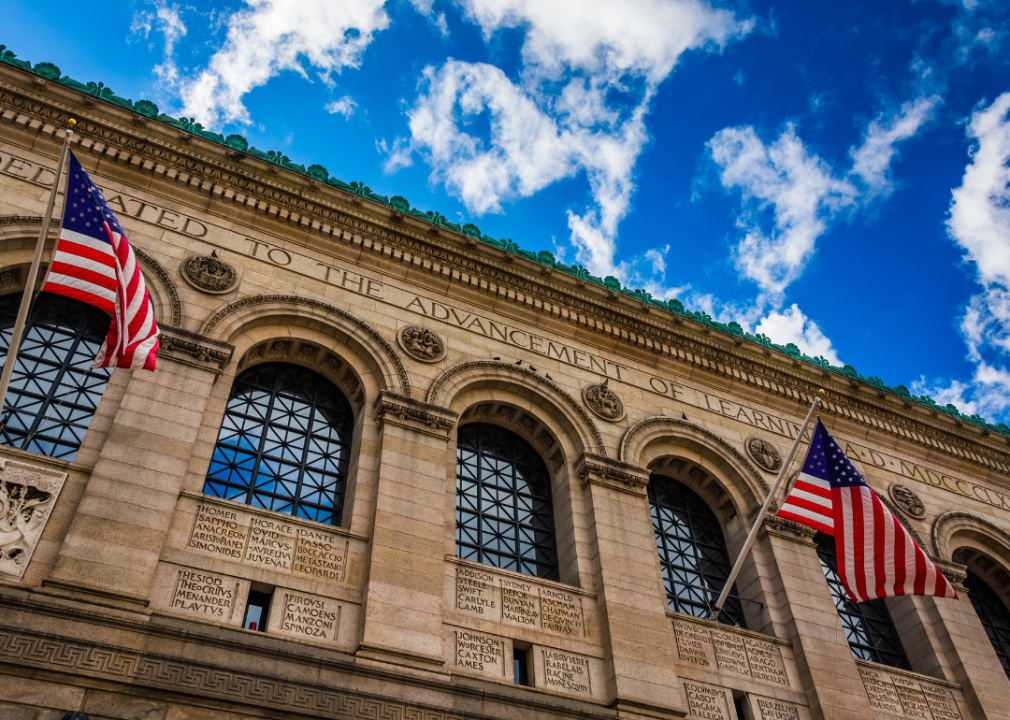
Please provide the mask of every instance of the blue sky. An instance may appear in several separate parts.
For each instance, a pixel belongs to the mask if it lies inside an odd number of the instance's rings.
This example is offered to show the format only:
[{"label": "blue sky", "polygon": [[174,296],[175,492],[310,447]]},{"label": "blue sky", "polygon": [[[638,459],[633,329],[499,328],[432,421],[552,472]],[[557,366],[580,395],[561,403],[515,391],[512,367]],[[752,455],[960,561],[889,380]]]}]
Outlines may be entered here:
[{"label": "blue sky", "polygon": [[281,151],[298,164],[319,163],[344,182],[361,181],[381,195],[396,195],[534,251],[546,250],[666,299],[670,298],[833,361],[996,421],[1010,418],[1010,5],[1004,0],[853,0],[847,3],[674,0],[238,0],[214,4],[143,0],[111,5],[87,16],[67,0],[40,3],[6,0],[1,43],[31,62],[50,61],[79,81],[102,81],[122,97],[153,100],[169,115],[193,117],[214,131],[243,133],[258,149]]}]

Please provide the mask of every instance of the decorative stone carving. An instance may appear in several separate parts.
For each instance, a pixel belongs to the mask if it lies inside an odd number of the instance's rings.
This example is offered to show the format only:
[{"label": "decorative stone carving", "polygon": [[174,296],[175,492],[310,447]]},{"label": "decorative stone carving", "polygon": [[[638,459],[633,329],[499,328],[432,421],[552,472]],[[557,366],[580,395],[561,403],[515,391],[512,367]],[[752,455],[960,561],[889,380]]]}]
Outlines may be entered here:
[{"label": "decorative stone carving", "polygon": [[914,491],[905,485],[897,483],[892,483],[889,487],[888,491],[893,502],[903,511],[909,516],[918,519],[923,519],[926,515],[925,505]]},{"label": "decorative stone carving", "polygon": [[431,363],[438,362],[446,355],[446,344],[439,335],[418,325],[410,325],[401,329],[397,334],[397,340],[402,349],[412,358],[421,362]]},{"label": "decorative stone carving", "polygon": [[454,411],[394,394],[384,390],[373,404],[373,410],[376,421],[381,427],[381,423],[390,422],[445,439],[459,417]]},{"label": "decorative stone carving", "polygon": [[182,265],[181,270],[183,278],[190,284],[204,292],[212,294],[222,294],[231,291],[235,286],[237,279],[237,274],[234,268],[217,257],[215,252],[208,256],[191,256]]},{"label": "decorative stone carving", "polygon": [[20,288],[22,272],[20,267],[3,270],[0,274],[0,294],[4,294],[11,292]]},{"label": "decorative stone carving", "polygon": [[768,472],[773,473],[777,473],[780,469],[782,465],[782,458],[779,452],[775,446],[761,438],[757,437],[750,437],[745,442],[745,447],[749,455],[759,467]]},{"label": "decorative stone carving", "polygon": [[6,460],[0,467],[0,576],[12,576],[17,579],[23,577],[68,474],[11,460]]},{"label": "decorative stone carving", "polygon": [[590,483],[595,482],[621,491],[639,494],[644,493],[649,480],[649,472],[640,468],[590,453],[585,453],[575,463],[575,474],[579,479],[582,487],[586,487]]},{"label": "decorative stone carving", "polygon": [[625,414],[625,407],[622,399],[617,393],[609,388],[609,378],[601,384],[587,386],[583,390],[583,399],[587,407],[596,415],[606,420],[614,422],[623,418]]}]

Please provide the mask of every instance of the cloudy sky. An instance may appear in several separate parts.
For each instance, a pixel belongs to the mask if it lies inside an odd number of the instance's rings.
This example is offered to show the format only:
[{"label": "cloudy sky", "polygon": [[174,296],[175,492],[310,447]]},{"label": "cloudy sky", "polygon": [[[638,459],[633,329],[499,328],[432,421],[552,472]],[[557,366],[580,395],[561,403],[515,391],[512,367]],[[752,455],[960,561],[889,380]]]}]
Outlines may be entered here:
[{"label": "cloudy sky", "polygon": [[210,130],[242,133],[259,149],[280,151],[301,165],[319,163],[344,182],[360,181],[381,195],[405,195],[413,204],[535,251],[543,250],[688,306],[855,369],[995,421],[1010,419],[1010,6],[1005,0],[852,0],[844,3],[677,0],[234,0],[215,3],[133,0],[84,15],[74,3],[6,0],[1,41],[25,60],[53,62],[77,81],[103,81],[122,97],[153,100],[168,114],[195,118]]}]

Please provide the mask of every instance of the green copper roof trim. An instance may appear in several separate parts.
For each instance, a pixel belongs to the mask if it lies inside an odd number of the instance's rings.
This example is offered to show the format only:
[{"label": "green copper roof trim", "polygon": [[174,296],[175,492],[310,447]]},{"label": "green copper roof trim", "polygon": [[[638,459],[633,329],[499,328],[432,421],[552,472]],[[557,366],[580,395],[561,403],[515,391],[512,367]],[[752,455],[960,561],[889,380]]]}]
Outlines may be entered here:
[{"label": "green copper roof trim", "polygon": [[249,146],[248,140],[240,134],[223,135],[206,130],[192,118],[175,118],[160,112],[156,104],[147,100],[134,102],[118,96],[102,83],[82,83],[62,74],[59,68],[51,63],[43,62],[35,64],[20,59],[0,43],[0,62],[19,68],[114,105],[127,109],[167,125],[308,177],[320,183],[330,185],[368,200],[530,260],[619,294],[624,295],[727,334],[782,353],[795,359],[870,386],[962,421],[1010,437],[1010,427],[1003,423],[989,424],[979,415],[964,415],[952,404],[941,406],[928,396],[912,396],[904,385],[887,386],[877,376],[863,377],[850,364],[840,367],[832,365],[822,357],[811,357],[802,353],[795,344],[780,345],[773,343],[766,335],[745,333],[737,322],[720,323],[706,313],[687,311],[679,300],[660,301],[644,290],[624,288],[616,277],[599,278],[579,264],[567,265],[557,261],[552,253],[545,251],[536,253],[521,248],[512,239],[495,239],[483,234],[477,226],[471,223],[460,226],[436,211],[422,211],[415,208],[402,196],[387,197],[376,194],[361,182],[346,183],[330,176],[326,168],[316,163],[307,167],[294,163],[280,152],[260,150]]}]

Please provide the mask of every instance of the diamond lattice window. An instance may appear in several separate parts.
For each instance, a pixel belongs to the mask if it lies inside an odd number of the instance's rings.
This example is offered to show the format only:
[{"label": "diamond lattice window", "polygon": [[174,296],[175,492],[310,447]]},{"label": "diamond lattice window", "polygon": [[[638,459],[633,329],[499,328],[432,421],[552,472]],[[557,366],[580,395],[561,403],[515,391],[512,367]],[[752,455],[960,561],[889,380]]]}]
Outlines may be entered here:
[{"label": "diamond lattice window", "polygon": [[458,434],[457,456],[456,553],[461,558],[546,579],[558,580],[558,565],[555,539],[550,476],[541,457],[526,441],[508,430],[493,425],[477,423],[460,427]]},{"label": "diamond lattice window", "polygon": [[968,590],[968,595],[978,617],[1006,674],[1010,678],[1010,612],[997,593],[981,578],[969,571],[967,575],[966,586]]},{"label": "diamond lattice window", "polygon": [[[647,486],[657,548],[660,557],[669,608],[673,611],[700,617],[708,616],[729,575],[731,565],[720,525],[713,512],[703,500],[689,488],[671,478],[654,475]],[[720,622],[745,627],[741,603],[734,587],[719,617]]]},{"label": "diamond lattice window", "polygon": [[286,364],[262,364],[241,373],[233,385],[204,488],[204,493],[324,523],[340,524],[354,417],[347,400],[330,381],[310,370]]},{"label": "diamond lattice window", "polygon": [[887,607],[882,598],[856,603],[848,597],[838,574],[835,538],[819,532],[816,538],[818,556],[852,653],[854,657],[908,670],[911,668]]},{"label": "diamond lattice window", "polygon": [[[40,293],[33,302],[0,421],[0,444],[66,460],[74,459],[108,382],[110,370],[90,367],[106,336],[109,325],[109,316],[96,308],[78,301],[48,293]],[[6,358],[22,295],[18,293],[0,297],[0,353]]]}]

